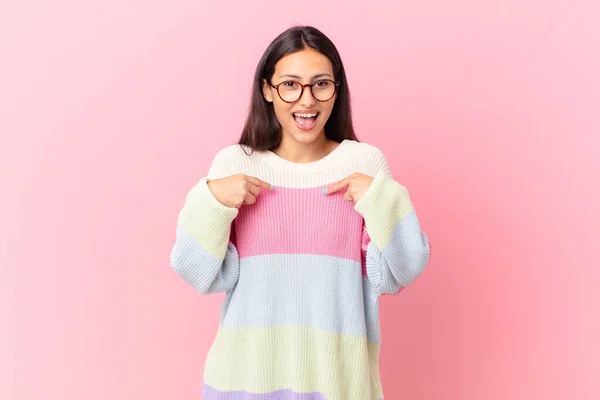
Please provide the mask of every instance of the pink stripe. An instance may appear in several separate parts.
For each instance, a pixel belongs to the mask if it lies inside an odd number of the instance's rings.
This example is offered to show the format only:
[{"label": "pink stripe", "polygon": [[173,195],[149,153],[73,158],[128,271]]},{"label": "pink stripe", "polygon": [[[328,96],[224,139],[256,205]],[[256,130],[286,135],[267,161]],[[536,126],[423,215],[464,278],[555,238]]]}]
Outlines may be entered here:
[{"label": "pink stripe", "polygon": [[361,243],[361,260],[362,270],[363,276],[367,277],[366,264],[366,257],[368,249],[368,245],[369,245],[371,240],[366,229],[366,227],[363,223],[363,227]]},{"label": "pink stripe", "polygon": [[261,191],[255,204],[242,206],[234,222],[236,234],[235,240],[240,258],[260,255],[285,253],[326,255],[361,261],[361,251],[363,227],[363,217],[355,211],[353,202],[343,201],[344,189],[329,195],[321,194],[324,186],[313,188],[291,188],[277,187],[271,191]]}]

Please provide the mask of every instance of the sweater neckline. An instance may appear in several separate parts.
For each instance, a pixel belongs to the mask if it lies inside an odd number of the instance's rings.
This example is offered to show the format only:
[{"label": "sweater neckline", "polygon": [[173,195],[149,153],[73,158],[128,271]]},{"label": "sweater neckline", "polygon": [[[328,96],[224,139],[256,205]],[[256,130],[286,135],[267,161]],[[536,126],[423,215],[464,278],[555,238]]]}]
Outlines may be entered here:
[{"label": "sweater neckline", "polygon": [[350,144],[352,141],[348,139],[343,139],[332,151],[322,158],[311,162],[301,163],[291,161],[284,158],[269,150],[265,150],[259,153],[262,159],[268,164],[275,168],[289,173],[300,174],[312,174],[322,172],[331,168],[337,165],[349,155],[351,147]]}]

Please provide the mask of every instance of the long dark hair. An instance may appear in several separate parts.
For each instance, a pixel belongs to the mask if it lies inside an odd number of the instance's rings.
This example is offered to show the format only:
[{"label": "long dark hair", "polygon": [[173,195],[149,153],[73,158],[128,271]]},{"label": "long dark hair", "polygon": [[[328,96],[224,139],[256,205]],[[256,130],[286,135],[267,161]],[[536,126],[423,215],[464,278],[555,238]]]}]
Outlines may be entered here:
[{"label": "long dark hair", "polygon": [[270,83],[275,70],[276,63],[282,58],[287,55],[310,47],[328,57],[332,64],[335,80],[340,83],[332,112],[325,126],[325,134],[329,139],[340,142],[345,139],[358,140],[354,132],[351,115],[350,96],[346,75],[341,58],[335,46],[328,37],[316,28],[309,26],[295,26],[288,29],[275,38],[265,51],[257,66],[253,82],[251,102],[247,118],[238,144],[248,146],[255,150],[271,150],[280,145],[282,132],[272,104],[263,97],[263,79]]}]

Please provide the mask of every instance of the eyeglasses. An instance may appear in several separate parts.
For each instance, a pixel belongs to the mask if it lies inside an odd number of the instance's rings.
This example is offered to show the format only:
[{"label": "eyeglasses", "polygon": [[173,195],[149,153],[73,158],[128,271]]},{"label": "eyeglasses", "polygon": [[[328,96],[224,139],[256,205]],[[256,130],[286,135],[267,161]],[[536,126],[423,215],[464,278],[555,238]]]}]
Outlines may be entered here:
[{"label": "eyeglasses", "polygon": [[335,95],[336,89],[341,83],[326,79],[324,80],[319,80],[311,84],[305,84],[292,80],[282,82],[276,85],[270,85],[277,90],[279,96],[284,102],[289,103],[295,102],[302,97],[303,93],[305,87],[310,87],[312,95],[317,101],[324,102],[330,100]]}]

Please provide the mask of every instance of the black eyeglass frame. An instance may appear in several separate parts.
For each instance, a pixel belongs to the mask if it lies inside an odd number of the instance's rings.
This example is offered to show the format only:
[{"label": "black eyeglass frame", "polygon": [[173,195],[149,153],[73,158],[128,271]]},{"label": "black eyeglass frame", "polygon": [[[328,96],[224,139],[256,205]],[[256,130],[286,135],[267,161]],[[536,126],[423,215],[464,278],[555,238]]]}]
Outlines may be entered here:
[{"label": "black eyeglass frame", "polygon": [[[306,87],[310,87],[311,94],[317,101],[322,102],[326,102],[332,99],[338,91],[338,87],[340,86],[340,82],[336,82],[330,79],[320,79],[315,82],[311,84],[303,84],[297,81],[293,80],[287,80],[280,83],[276,85],[270,84],[271,87],[275,88],[281,100],[287,103],[293,103],[297,101],[301,98]],[[296,100],[290,101],[284,100],[279,90],[279,86],[288,82],[293,82],[301,86],[300,94]],[[325,100],[319,100],[314,94],[313,87],[316,83],[326,81],[334,83],[334,91],[331,97]]]}]

